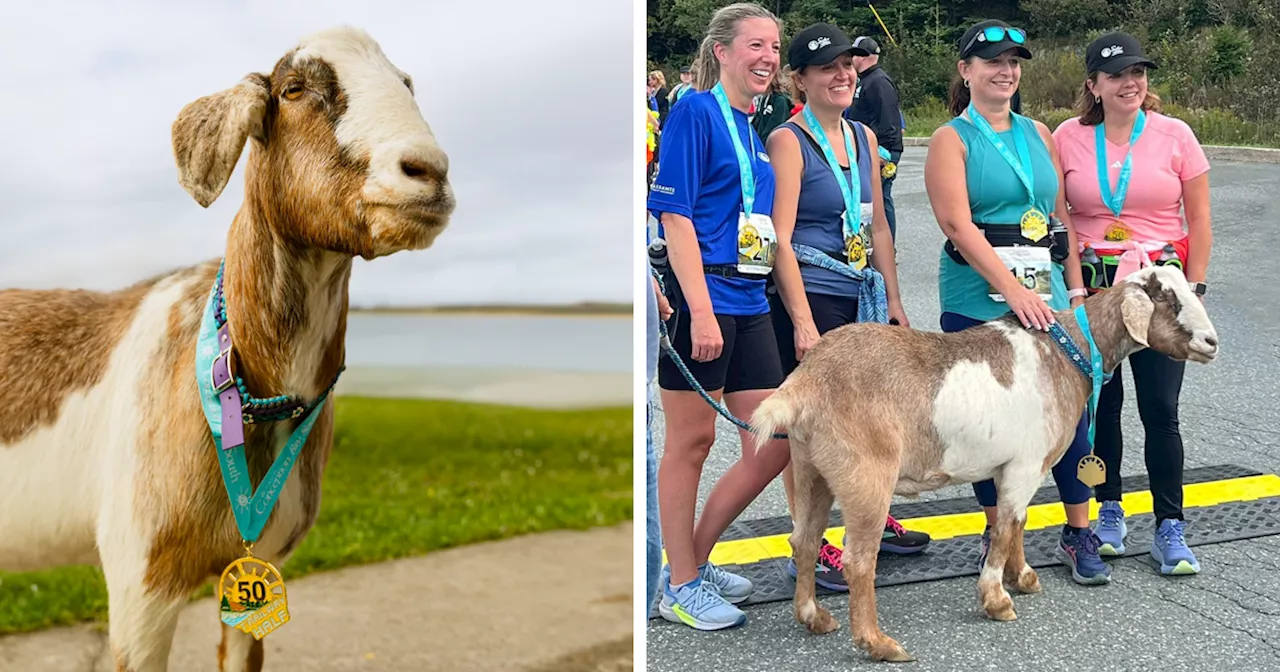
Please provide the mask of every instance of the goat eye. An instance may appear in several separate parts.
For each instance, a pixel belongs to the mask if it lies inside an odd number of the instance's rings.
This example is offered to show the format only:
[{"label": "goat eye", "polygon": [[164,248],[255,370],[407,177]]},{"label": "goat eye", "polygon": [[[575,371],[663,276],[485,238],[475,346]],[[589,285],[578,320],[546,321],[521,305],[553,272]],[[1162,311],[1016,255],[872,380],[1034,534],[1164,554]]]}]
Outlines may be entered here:
[{"label": "goat eye", "polygon": [[292,84],[285,88],[283,94],[286,99],[292,101],[296,100],[301,97],[304,89],[300,84]]}]

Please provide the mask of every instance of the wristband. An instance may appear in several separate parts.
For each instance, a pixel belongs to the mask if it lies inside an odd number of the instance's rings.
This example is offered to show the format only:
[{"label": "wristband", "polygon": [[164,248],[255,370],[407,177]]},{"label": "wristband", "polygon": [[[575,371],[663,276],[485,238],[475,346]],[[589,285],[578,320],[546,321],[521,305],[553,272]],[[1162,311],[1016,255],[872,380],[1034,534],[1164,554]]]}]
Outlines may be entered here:
[{"label": "wristband", "polygon": [[1070,289],[1067,294],[1069,298],[1081,297],[1087,297],[1087,290],[1083,288],[1077,289]]}]

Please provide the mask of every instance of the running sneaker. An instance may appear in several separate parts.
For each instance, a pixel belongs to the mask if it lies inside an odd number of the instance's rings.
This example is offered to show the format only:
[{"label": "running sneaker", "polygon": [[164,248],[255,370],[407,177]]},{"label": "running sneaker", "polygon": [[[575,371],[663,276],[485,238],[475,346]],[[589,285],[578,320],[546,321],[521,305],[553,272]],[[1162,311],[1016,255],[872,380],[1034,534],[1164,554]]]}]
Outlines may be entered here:
[{"label": "running sneaker", "polygon": [[1098,553],[1099,539],[1090,528],[1077,529],[1063,524],[1058,549],[1060,558],[1071,570],[1073,580],[1082,585],[1095,585],[1110,583],[1110,567],[1102,561]]},{"label": "running sneaker", "polygon": [[709,561],[698,568],[699,572],[699,578],[708,584],[720,594],[724,599],[733,604],[739,603],[747,599],[753,591],[753,585],[748,579],[726,571]]},{"label": "running sneaker", "polygon": [[880,550],[903,555],[919,553],[925,549],[931,541],[931,537],[926,533],[907,530],[889,515],[884,528]]},{"label": "running sneaker", "polygon": [[1186,544],[1184,537],[1185,521],[1176,519],[1165,519],[1159,525],[1151,546],[1150,555],[1160,563],[1160,570],[1162,575],[1182,575],[1199,574],[1200,566],[1195,556]]},{"label": "running sneaker", "polygon": [[980,542],[980,553],[977,566],[980,573],[985,565],[987,559],[990,543],[991,528],[987,524],[982,534]]},{"label": "running sneaker", "polygon": [[1094,532],[1100,541],[1099,554],[1105,556],[1121,556],[1127,551],[1123,542],[1127,534],[1127,528],[1124,511],[1119,501],[1103,501],[1098,512],[1098,518],[1093,528]]},{"label": "running sneaker", "polygon": [[[843,573],[842,550],[832,545],[824,538],[819,553],[815,569],[815,581],[817,585],[832,591],[841,592],[848,592],[848,586]],[[793,579],[797,578],[798,573],[794,557],[789,560],[787,568],[788,573]]]},{"label": "running sneaker", "polygon": [[659,603],[659,613],[666,620],[687,625],[695,629],[705,631],[714,631],[742,625],[746,622],[746,614],[725,600],[716,589],[699,577],[673,591],[669,581],[664,581],[662,599]]}]

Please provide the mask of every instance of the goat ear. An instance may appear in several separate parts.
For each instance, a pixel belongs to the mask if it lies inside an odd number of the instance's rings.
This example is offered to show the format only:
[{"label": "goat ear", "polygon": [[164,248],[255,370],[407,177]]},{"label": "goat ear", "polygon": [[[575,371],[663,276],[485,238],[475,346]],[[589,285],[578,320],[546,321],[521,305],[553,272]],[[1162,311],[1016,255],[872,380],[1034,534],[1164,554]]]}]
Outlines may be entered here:
[{"label": "goat ear", "polygon": [[1147,337],[1155,304],[1148,295],[1139,288],[1128,288],[1125,292],[1121,307],[1122,316],[1125,327],[1130,337],[1136,342],[1144,347],[1149,347]]},{"label": "goat ear", "polygon": [[212,95],[203,97],[185,105],[172,126],[172,142],[181,185],[203,207],[208,207],[220,194],[229,180],[250,135],[265,143],[265,120],[270,97],[270,82],[264,75],[252,74],[233,87]]}]

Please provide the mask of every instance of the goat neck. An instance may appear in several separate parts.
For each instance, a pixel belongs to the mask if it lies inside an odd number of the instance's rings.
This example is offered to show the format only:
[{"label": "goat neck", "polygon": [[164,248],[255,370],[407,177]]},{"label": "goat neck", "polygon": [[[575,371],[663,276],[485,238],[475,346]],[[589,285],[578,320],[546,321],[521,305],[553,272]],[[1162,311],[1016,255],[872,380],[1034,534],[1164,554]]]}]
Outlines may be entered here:
[{"label": "goat neck", "polygon": [[[1123,293],[1119,291],[1110,291],[1097,294],[1086,299],[1084,303],[1084,309],[1089,321],[1091,335],[1095,345],[1102,354],[1102,373],[1109,373],[1115,370],[1124,359],[1142,347],[1129,336],[1124,325],[1121,304],[1123,300]],[[1075,315],[1075,309],[1056,313],[1059,323],[1076,343],[1084,357],[1090,357],[1089,346]]]},{"label": "goat neck", "polygon": [[352,265],[350,256],[303,245],[286,237],[285,232],[302,229],[302,223],[289,221],[289,214],[273,207],[274,199],[247,184],[245,203],[235,218],[228,236],[224,284],[228,318],[235,351],[235,371],[255,397],[290,395],[313,400],[331,384],[344,362],[349,277]]}]

